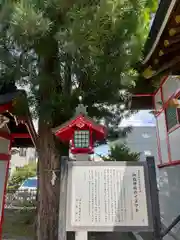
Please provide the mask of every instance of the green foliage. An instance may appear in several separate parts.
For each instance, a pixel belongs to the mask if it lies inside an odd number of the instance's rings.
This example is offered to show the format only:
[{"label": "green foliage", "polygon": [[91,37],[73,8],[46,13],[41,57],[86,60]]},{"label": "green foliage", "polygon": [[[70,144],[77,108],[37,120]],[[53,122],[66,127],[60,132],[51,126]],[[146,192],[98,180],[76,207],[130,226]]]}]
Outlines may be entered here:
[{"label": "green foliage", "polygon": [[2,31],[0,37],[0,51],[5,53],[0,56],[0,60],[3,64],[1,70],[4,74],[0,76],[0,85],[4,86],[13,81],[23,86],[27,86],[30,90],[29,95],[29,102],[33,109],[36,116],[42,118],[47,122],[53,126],[57,125],[71,117],[77,104],[79,95],[83,95],[83,103],[88,106],[88,111],[89,115],[98,119],[109,118],[109,127],[115,126],[116,129],[124,114],[124,110],[120,108],[121,104],[126,102],[125,93],[119,93],[123,89],[128,89],[134,85],[137,77],[137,72],[132,68],[141,56],[141,50],[149,30],[150,14],[155,8],[157,1],[153,0],[127,0],[123,1],[113,0],[102,0],[86,1],[82,0],[74,1],[49,0],[43,1],[32,0],[28,1],[21,0],[13,3],[8,1],[1,5],[1,11],[3,14],[1,25]]},{"label": "green foliage", "polygon": [[[127,90],[135,85],[137,73],[133,68],[135,64],[141,57],[141,50],[145,41],[149,27],[150,19],[150,14],[154,8],[154,4],[157,0],[75,0],[29,0],[7,1],[3,0],[0,5],[0,63],[1,67],[0,82],[0,92],[14,91],[16,84],[28,89],[29,104],[35,116],[39,118],[39,132],[40,152],[44,159],[39,159],[44,163],[40,165],[40,172],[47,168],[58,166],[56,160],[52,160],[53,150],[45,157],[42,153],[54,144],[51,144],[52,138],[47,139],[51,128],[60,124],[72,117],[80,95],[83,97],[83,104],[88,106],[88,114],[98,120],[104,120],[110,129],[118,129],[119,124],[124,116],[128,116],[129,112],[124,111],[121,106],[128,103]],[[57,239],[57,222],[56,213],[59,205],[56,200],[55,186],[47,192],[43,191],[43,197],[51,197],[52,201],[40,201],[41,208],[46,204],[46,218],[41,218],[42,223],[37,231],[41,231],[42,239]],[[11,183],[17,186],[27,177],[34,176],[35,172],[27,170],[20,170],[12,176]],[[126,156],[133,156],[124,148],[121,158],[117,154],[116,159],[121,159]],[[48,204],[54,204],[52,214],[48,214],[51,208]],[[41,179],[48,181],[49,177]],[[47,138],[44,145],[44,138]]]},{"label": "green foliage", "polygon": [[12,175],[9,180],[8,185],[8,190],[14,190],[18,188],[23,182],[25,180],[30,177],[33,177],[37,175],[37,166],[34,162],[33,164],[29,164],[22,167],[16,169],[12,174]]},{"label": "green foliage", "polygon": [[132,152],[131,152],[130,148],[129,148],[124,144],[120,144],[122,145],[116,145],[112,147],[111,146],[110,153],[107,157],[103,157],[103,160],[106,161],[138,161],[140,157],[140,153]]}]

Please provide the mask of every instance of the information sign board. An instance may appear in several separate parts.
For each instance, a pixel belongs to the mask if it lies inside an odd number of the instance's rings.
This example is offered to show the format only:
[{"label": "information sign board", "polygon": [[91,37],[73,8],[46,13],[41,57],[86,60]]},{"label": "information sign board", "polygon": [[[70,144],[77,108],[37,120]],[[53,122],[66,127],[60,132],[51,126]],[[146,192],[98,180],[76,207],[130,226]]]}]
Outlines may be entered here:
[{"label": "information sign board", "polygon": [[148,231],[152,230],[152,215],[151,200],[149,188],[149,181],[148,181],[146,164],[141,162],[134,163],[122,162],[84,162],[81,161],[77,162],[69,162],[68,169],[68,180],[67,203],[66,228],[67,231],[102,231],[100,232],[109,231]]}]

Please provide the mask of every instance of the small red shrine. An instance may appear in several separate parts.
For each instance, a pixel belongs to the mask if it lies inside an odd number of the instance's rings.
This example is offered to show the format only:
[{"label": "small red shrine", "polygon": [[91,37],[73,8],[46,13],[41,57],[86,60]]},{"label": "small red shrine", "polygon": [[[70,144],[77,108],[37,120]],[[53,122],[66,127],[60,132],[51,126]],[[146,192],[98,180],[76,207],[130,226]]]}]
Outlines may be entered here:
[{"label": "small red shrine", "polygon": [[2,239],[2,227],[4,215],[5,202],[6,188],[8,179],[8,175],[9,167],[11,156],[11,151],[12,147],[24,147],[22,148],[30,147],[34,147],[37,138],[37,134],[35,130],[29,110],[28,105],[26,93],[24,90],[19,90],[15,88],[13,91],[10,91],[10,87],[7,87],[6,91],[3,92],[1,88],[0,93],[0,239]]},{"label": "small red shrine", "polygon": [[72,154],[93,154],[94,152],[94,143],[95,141],[99,141],[104,139],[106,135],[106,130],[105,126],[96,123],[92,118],[88,117],[85,108],[82,104],[79,104],[77,108],[76,109],[76,116],[62,125],[59,126],[54,129],[53,130],[54,134],[63,142],[71,142],[70,150]]}]

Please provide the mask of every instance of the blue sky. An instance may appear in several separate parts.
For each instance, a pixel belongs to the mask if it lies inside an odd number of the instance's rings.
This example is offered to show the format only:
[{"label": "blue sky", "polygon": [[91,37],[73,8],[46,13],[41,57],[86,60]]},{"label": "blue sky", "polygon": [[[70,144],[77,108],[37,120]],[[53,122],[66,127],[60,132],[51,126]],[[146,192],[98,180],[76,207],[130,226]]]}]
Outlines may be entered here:
[{"label": "blue sky", "polygon": [[155,116],[154,118],[153,114],[149,113],[151,111],[147,110],[142,110],[144,111],[139,111],[139,112],[133,115],[128,119],[124,119],[121,123],[120,125],[123,126],[130,126],[128,125],[137,126],[155,126],[156,122],[155,124]]}]

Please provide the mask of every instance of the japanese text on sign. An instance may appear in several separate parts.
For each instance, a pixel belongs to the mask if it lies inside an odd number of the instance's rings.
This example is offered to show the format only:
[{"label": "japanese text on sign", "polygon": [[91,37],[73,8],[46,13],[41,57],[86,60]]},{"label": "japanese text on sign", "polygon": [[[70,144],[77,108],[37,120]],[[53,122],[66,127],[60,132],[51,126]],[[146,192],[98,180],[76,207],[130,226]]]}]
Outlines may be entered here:
[{"label": "japanese text on sign", "polygon": [[119,166],[114,167],[108,166],[73,166],[72,171],[71,194],[71,224],[74,226],[142,226],[148,226],[148,220],[147,205],[145,185],[144,174],[144,170],[142,166],[131,166],[133,167]]}]

